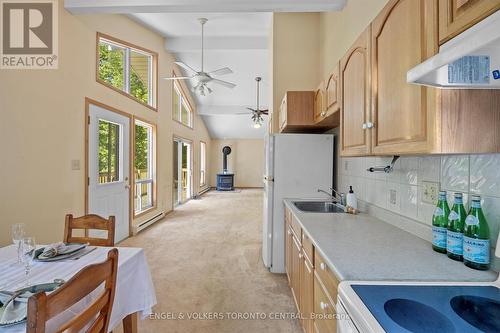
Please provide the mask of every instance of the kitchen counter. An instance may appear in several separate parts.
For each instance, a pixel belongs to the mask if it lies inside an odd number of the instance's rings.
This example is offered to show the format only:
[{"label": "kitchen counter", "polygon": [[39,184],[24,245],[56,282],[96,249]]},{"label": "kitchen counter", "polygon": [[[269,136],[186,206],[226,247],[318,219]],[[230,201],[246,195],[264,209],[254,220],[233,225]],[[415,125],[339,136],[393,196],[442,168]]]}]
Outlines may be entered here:
[{"label": "kitchen counter", "polygon": [[458,281],[483,282],[496,281],[497,273],[493,271],[479,271],[468,268],[461,262],[451,260],[444,254],[440,254],[432,250],[430,243],[414,235],[366,214],[353,215],[342,213],[329,214],[325,213],[308,213],[299,211],[293,204],[294,201],[306,201],[303,199],[285,199],[284,203],[297,219],[303,230],[311,239],[315,246],[316,251],[320,252],[339,280],[370,281],[388,281],[392,280],[407,281]]}]

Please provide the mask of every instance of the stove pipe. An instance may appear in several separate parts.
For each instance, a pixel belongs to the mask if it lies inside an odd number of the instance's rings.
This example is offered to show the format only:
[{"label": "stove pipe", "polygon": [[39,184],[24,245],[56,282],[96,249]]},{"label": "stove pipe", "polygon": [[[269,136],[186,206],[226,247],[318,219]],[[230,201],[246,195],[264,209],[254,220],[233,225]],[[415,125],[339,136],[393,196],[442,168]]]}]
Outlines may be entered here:
[{"label": "stove pipe", "polygon": [[231,152],[231,148],[228,146],[224,146],[222,150],[223,156],[223,173],[227,173],[227,154],[228,156]]}]

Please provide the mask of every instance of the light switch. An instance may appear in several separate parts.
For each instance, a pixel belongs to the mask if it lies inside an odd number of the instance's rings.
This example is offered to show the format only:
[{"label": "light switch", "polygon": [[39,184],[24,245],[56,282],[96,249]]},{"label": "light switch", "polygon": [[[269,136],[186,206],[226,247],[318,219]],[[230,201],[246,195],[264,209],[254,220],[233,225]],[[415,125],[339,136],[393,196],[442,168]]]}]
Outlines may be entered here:
[{"label": "light switch", "polygon": [[81,169],[80,164],[80,160],[72,160],[71,163],[71,169],[74,170],[79,170]]}]

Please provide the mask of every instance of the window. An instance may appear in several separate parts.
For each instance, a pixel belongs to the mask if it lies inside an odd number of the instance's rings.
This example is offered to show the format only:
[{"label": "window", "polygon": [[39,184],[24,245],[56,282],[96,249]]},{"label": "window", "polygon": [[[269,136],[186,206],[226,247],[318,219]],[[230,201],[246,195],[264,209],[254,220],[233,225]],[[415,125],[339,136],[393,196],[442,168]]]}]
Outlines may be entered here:
[{"label": "window", "polygon": [[206,184],[206,143],[201,141],[200,142],[200,186],[205,186]]},{"label": "window", "polygon": [[186,98],[178,84],[174,80],[173,87],[173,119],[187,126],[192,128],[192,111]]},{"label": "window", "polygon": [[135,124],[134,151],[134,178],[135,184],[134,203],[135,215],[139,214],[154,206],[155,170],[155,151],[154,142],[155,130],[153,125],[137,120],[136,119]]},{"label": "window", "polygon": [[156,53],[116,40],[108,36],[98,34],[98,82],[102,83],[154,109],[156,108],[156,89],[155,85],[157,73],[156,72],[156,65],[157,57]]},{"label": "window", "polygon": [[119,149],[120,145],[120,125],[105,120],[99,119],[99,139],[98,146],[99,184],[104,184],[119,181],[120,177],[119,163],[120,155]]}]

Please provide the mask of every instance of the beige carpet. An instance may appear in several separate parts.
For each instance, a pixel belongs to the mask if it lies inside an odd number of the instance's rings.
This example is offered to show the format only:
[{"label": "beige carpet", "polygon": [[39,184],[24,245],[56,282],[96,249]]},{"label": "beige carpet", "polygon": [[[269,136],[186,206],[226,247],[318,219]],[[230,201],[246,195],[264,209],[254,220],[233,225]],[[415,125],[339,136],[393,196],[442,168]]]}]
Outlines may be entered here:
[{"label": "beige carpet", "polygon": [[[144,332],[225,332],[301,332],[298,323],[295,319],[269,319],[292,314],[296,311],[285,275],[269,273],[263,266],[261,256],[262,190],[244,190],[240,193],[209,192],[197,200],[193,200],[178,208],[165,219],[134,237],[123,242],[121,246],[144,247],[153,278],[159,304],[154,309],[160,319],[147,319],[139,322],[139,331]],[[189,319],[188,316],[215,316],[215,318]],[[256,316],[267,319],[236,319]],[[178,319],[182,314],[185,319]]]}]

